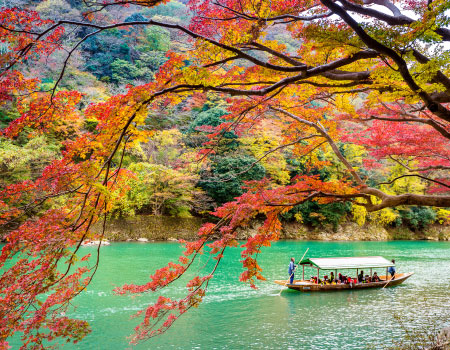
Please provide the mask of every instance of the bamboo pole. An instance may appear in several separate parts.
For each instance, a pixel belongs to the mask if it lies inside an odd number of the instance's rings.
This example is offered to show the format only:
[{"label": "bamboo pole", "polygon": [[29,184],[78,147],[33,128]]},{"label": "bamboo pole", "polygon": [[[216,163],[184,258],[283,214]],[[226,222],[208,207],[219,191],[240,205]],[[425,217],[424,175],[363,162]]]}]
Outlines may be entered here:
[{"label": "bamboo pole", "polygon": [[393,280],[392,276],[391,279],[387,280],[389,281],[381,288],[384,289],[390,282],[391,281]]}]

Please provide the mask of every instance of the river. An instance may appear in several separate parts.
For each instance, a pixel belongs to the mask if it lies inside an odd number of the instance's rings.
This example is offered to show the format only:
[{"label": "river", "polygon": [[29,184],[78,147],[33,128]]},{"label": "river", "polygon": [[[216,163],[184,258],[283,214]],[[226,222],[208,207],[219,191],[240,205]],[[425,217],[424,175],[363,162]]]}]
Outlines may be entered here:
[{"label": "river", "polygon": [[[450,242],[404,241],[376,242],[329,242],[281,241],[264,250],[259,259],[267,281],[258,283],[258,289],[254,290],[239,281],[238,277],[242,269],[239,261],[240,249],[230,249],[221,264],[215,278],[211,281],[206,299],[198,309],[192,309],[180,318],[165,334],[133,347],[140,349],[380,349],[393,344],[404,335],[404,330],[415,332],[435,326],[441,327],[450,325]],[[75,309],[71,316],[85,319],[90,322],[93,331],[79,344],[65,346],[66,349],[130,349],[127,338],[132,332],[138,320],[129,318],[135,311],[151,302],[157,296],[149,294],[135,297],[116,296],[112,292],[113,288],[129,282],[146,282],[149,274],[169,261],[176,259],[181,250],[177,243],[113,243],[102,248],[100,267],[88,290],[74,300]],[[288,259],[294,255],[298,260],[308,247],[308,257],[353,256],[370,256],[379,255],[397,260],[397,272],[414,272],[415,274],[402,285],[393,288],[325,293],[303,293],[287,290],[280,293],[280,286],[273,284],[273,280],[287,278]],[[180,285],[174,285],[165,290],[165,295],[172,297],[181,297]],[[200,261],[193,270],[201,269],[205,261]],[[84,247],[83,252],[95,251],[94,247]]]}]

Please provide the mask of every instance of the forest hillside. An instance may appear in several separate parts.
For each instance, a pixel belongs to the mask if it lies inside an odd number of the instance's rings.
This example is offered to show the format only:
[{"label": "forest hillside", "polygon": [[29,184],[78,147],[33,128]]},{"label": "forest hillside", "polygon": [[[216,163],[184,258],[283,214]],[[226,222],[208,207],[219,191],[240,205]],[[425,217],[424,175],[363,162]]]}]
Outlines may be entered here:
[{"label": "forest hillside", "polygon": [[[301,176],[313,176],[323,181],[341,180],[345,175],[345,168],[331,149],[318,144],[302,155],[295,151],[295,144],[283,146],[286,135],[283,126],[275,120],[267,120],[246,131],[234,129],[225,132],[213,146],[207,146],[230,112],[230,104],[226,97],[208,92],[196,92],[191,97],[176,104],[163,104],[148,112],[140,128],[145,134],[141,142],[137,142],[127,149],[121,162],[123,167],[133,174],[127,181],[130,190],[115,203],[109,214],[111,218],[125,218],[141,215],[211,218],[209,212],[243,194],[245,183],[249,181],[267,179],[272,187],[285,186]],[[29,64],[25,63],[24,76],[40,78],[38,89],[45,92],[57,83],[56,91],[78,91],[82,94],[77,108],[82,111],[92,103],[103,101],[117,93],[125,93],[130,86],[137,86],[155,79],[155,75],[171,54],[184,52],[191,49],[178,38],[178,32],[169,28],[137,26],[111,29],[85,39],[66,63],[64,76],[60,75],[64,52],[57,52],[50,57],[43,56]],[[421,176],[412,176],[411,168],[422,161],[415,156],[393,150],[385,150],[401,140],[379,140],[385,127],[381,121],[373,121],[365,135],[351,122],[342,123],[339,127],[348,129],[348,135],[337,145],[342,153],[362,176],[368,178],[370,186],[380,184],[384,192],[391,194],[442,192],[446,188]],[[55,121],[45,132],[25,128],[12,139],[6,136],[0,137],[0,186],[4,188],[19,181],[37,179],[45,167],[61,156],[66,140],[73,140],[87,132],[95,132],[99,120],[81,112],[75,119]],[[450,210],[440,207],[414,205],[389,207],[373,212],[348,201],[335,201],[331,203],[306,201],[281,214],[282,221],[301,223],[310,228],[332,227],[335,231],[340,224],[354,222],[360,226],[375,225],[390,229],[403,228],[419,233],[432,225],[446,225],[450,223]],[[134,22],[149,18],[186,26],[191,17],[186,1],[172,1],[166,4],[145,8],[134,6],[108,9],[101,14],[114,22]],[[14,0],[8,6],[25,7],[36,12],[45,20],[82,20],[84,10],[81,2],[66,0],[31,1]],[[275,40],[285,47],[286,52],[295,52],[300,45],[284,27],[268,28],[265,40]],[[15,98],[0,105],[0,127],[5,128],[21,115],[21,107]],[[363,90],[347,101],[355,109],[361,107],[367,94]],[[67,34],[67,40],[74,43],[88,33],[89,29],[80,29]],[[431,176],[439,179],[444,174],[438,167]],[[369,147],[359,142],[362,137],[372,139]],[[7,223],[6,229],[17,227],[21,220]],[[310,103],[320,108],[325,102],[318,99]],[[429,143],[424,153],[434,154],[433,146]],[[209,149],[207,157],[198,152]],[[263,52],[255,52],[256,56],[265,57]],[[7,44],[3,43],[3,50],[7,50]],[[430,157],[423,153],[422,159]],[[449,155],[442,154],[442,160]],[[390,153],[387,158],[383,152]]]}]

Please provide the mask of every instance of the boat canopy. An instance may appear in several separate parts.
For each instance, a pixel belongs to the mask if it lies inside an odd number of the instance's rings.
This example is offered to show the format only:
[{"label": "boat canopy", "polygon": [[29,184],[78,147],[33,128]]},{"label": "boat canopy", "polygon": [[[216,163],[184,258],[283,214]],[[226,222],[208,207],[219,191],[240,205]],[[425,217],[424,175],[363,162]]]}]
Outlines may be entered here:
[{"label": "boat canopy", "polygon": [[309,265],[314,266],[320,269],[328,270],[347,269],[375,268],[395,266],[392,262],[380,256],[374,256],[372,257],[347,257],[325,258],[315,258],[303,259],[300,263],[300,265]]}]

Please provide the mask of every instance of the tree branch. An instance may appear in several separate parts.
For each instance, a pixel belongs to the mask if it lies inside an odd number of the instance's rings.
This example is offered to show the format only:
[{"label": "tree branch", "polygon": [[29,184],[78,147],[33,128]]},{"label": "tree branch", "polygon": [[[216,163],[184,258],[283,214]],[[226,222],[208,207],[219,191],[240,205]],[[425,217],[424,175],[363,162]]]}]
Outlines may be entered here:
[{"label": "tree branch", "polygon": [[423,179],[427,181],[433,182],[445,187],[450,188],[450,185],[447,184],[440,181],[436,180],[423,176],[419,174],[406,174],[399,176],[388,182],[382,182],[378,184],[382,185],[380,184],[385,184],[389,185],[395,182],[400,179],[407,177],[418,177]]},{"label": "tree branch", "polygon": [[[415,20],[400,13],[394,10],[396,14],[394,16],[378,11],[374,9],[368,8],[346,0],[339,0],[342,4],[344,9],[363,15],[366,15],[380,20],[385,22],[390,25],[403,25],[414,24]],[[450,41],[450,30],[445,28],[438,28],[434,30],[434,31],[441,36],[443,41]],[[324,5],[329,8],[331,8],[328,5]]]},{"label": "tree branch", "polygon": [[389,158],[403,167],[409,171],[414,172],[426,171],[433,170],[450,170],[450,166],[442,166],[440,165],[436,166],[432,166],[421,168],[412,168],[407,165],[403,163],[399,160],[395,158],[391,155],[389,155]]},{"label": "tree branch", "polygon": [[415,122],[425,124],[427,124],[431,126],[443,136],[448,139],[450,139],[450,132],[449,132],[442,126],[432,119],[416,117],[395,118],[385,117],[381,117],[372,115],[367,118],[362,120],[378,120],[394,122]]},{"label": "tree branch", "polygon": [[364,205],[369,212],[377,211],[385,208],[398,206],[403,205],[427,206],[444,207],[450,207],[450,196],[421,195],[417,194],[413,194],[389,195],[375,188],[368,187],[361,189],[361,193],[372,195],[382,200],[380,204],[372,204],[366,203]]},{"label": "tree branch", "polygon": [[283,109],[274,107],[269,108],[273,110],[284,114],[289,117],[303,124],[305,124],[317,130],[327,141],[333,150],[336,155],[340,160],[346,167],[351,174],[355,181],[360,185],[364,185],[364,183],[360,177],[351,165],[343,155],[340,151],[338,147],[333,140],[329,135],[324,128],[315,123],[299,117]]},{"label": "tree branch", "polygon": [[332,0],[321,0],[322,4],[323,4],[340,17],[341,17],[344,22],[348,24],[359,37],[370,49],[374,50],[380,54],[383,54],[391,58],[397,65],[400,73],[405,82],[413,92],[420,96],[429,110],[439,117],[447,121],[450,121],[450,111],[441,104],[433,100],[430,95],[415,82],[409,71],[407,64],[402,57],[401,57],[392,49],[382,44],[367,34],[364,30],[342,7],[338,5]]},{"label": "tree branch", "polygon": [[[411,205],[445,207],[450,206],[450,196],[421,195],[417,194],[413,194],[389,195],[378,189],[370,187],[367,187],[348,161],[342,154],[337,146],[325,130],[320,126],[315,123],[308,121],[282,109],[274,107],[270,107],[270,109],[280,112],[303,124],[305,124],[314,128],[327,140],[334,152],[339,159],[346,167],[356,181],[361,187],[359,194],[348,196],[353,198],[360,197],[367,198],[361,195],[372,195],[380,199],[382,203],[374,204],[369,200],[365,203],[361,203],[369,212],[378,210],[389,207],[393,207],[401,205]],[[337,194],[335,197],[339,197]]]}]

